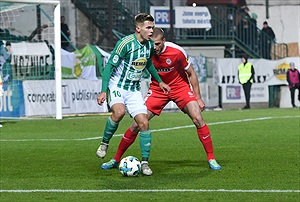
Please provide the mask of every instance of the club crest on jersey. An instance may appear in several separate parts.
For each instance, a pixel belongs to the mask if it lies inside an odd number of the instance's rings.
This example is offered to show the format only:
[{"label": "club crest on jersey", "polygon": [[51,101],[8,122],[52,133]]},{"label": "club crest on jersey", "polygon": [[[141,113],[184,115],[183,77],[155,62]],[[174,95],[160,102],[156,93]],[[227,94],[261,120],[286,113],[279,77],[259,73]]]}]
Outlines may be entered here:
[{"label": "club crest on jersey", "polygon": [[171,59],[167,58],[169,59],[166,59],[166,62],[169,66],[172,62]]},{"label": "club crest on jersey", "polygon": [[132,61],[131,66],[133,66],[135,69],[140,70],[144,69],[147,63],[147,59],[145,58],[139,58],[134,61]]},{"label": "club crest on jersey", "polygon": [[119,56],[117,55],[116,54],[113,58],[113,63],[117,63],[119,59]]}]

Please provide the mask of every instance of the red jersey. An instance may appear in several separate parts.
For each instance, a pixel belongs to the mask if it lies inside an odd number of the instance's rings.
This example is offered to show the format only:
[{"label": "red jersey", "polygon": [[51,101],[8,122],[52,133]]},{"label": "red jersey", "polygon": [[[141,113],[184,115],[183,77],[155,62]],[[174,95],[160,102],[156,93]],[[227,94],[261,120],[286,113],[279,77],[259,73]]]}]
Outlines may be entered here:
[{"label": "red jersey", "polygon": [[171,87],[171,91],[167,94],[163,93],[163,92],[158,85],[157,81],[153,79],[147,94],[145,98],[145,102],[148,110],[152,112],[157,115],[159,115],[165,106],[171,101],[175,102],[178,107],[182,110],[184,110],[184,108],[189,102],[197,100],[192,90],[191,91],[189,80],[186,71],[190,66],[190,63],[188,63],[187,55],[184,49],[177,45],[173,43],[169,42],[165,42],[165,46],[160,55],[154,55],[152,58],[153,63],[158,72],[159,75],[163,81]]},{"label": "red jersey", "polygon": [[[182,83],[189,84],[188,77],[185,71],[189,68],[190,64],[189,65],[187,55],[184,49],[177,45],[171,42],[165,42],[165,44],[164,48],[160,54],[159,56],[155,55],[152,58],[153,63],[159,75],[163,81],[165,83],[169,85],[170,87],[173,84],[179,85],[179,87]],[[157,81],[152,78],[152,83],[156,85],[158,85]]]}]

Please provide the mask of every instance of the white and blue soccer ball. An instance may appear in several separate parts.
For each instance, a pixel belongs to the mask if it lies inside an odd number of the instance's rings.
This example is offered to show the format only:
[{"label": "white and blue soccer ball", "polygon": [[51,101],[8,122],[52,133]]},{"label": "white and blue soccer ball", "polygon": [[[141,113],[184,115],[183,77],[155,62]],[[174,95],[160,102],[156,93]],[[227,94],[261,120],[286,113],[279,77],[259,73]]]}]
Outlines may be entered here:
[{"label": "white and blue soccer ball", "polygon": [[138,158],[137,158],[133,156],[128,156],[124,158],[120,161],[119,168],[119,170],[123,176],[137,176],[141,171],[141,164]]}]

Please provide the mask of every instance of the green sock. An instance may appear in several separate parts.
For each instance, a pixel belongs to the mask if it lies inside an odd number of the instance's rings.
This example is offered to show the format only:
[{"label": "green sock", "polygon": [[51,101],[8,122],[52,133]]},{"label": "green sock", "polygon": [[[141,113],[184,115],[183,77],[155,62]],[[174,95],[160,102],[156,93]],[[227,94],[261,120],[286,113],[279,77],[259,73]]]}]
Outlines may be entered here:
[{"label": "green sock", "polygon": [[140,145],[142,152],[142,160],[144,161],[148,161],[148,159],[150,155],[151,144],[152,138],[151,131],[149,130],[147,131],[140,131]]},{"label": "green sock", "polygon": [[103,136],[103,140],[101,141],[108,144],[113,135],[117,129],[118,127],[118,123],[113,122],[111,119],[111,117],[108,117],[105,128]]}]

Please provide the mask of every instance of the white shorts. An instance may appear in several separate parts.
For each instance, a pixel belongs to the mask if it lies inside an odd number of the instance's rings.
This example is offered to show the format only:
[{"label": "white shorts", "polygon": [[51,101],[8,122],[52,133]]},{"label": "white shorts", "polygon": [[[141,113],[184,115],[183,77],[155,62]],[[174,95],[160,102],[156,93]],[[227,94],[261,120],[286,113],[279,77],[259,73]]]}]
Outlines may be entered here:
[{"label": "white shorts", "polygon": [[121,103],[125,105],[126,110],[130,115],[130,116],[134,118],[137,114],[147,114],[147,109],[142,95],[140,91],[134,91],[136,92],[129,91],[119,88],[115,86],[116,87],[110,87],[109,91],[108,92],[108,96],[107,101],[110,108],[115,104],[117,103]]}]

